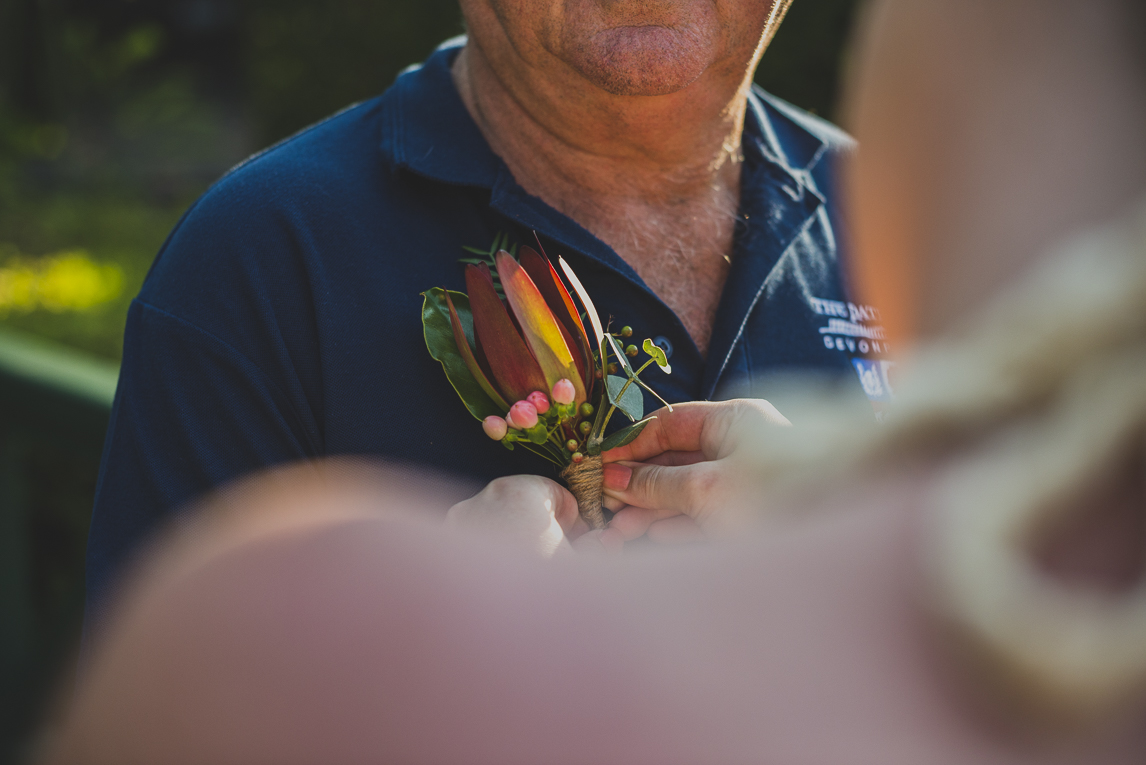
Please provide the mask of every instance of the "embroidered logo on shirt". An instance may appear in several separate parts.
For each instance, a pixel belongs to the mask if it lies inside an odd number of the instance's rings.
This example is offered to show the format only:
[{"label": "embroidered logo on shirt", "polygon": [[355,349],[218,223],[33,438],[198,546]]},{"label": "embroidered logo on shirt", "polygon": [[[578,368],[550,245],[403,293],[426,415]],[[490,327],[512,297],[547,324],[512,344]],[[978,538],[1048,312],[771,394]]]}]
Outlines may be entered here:
[{"label": "embroidered logo on shirt", "polygon": [[809,301],[813,310],[817,315],[829,317],[827,326],[819,328],[825,347],[850,354],[885,354],[889,352],[889,345],[886,340],[884,328],[877,324],[880,320],[879,310],[874,307],[812,297]]},{"label": "embroidered logo on shirt", "polygon": [[890,403],[894,395],[893,389],[889,375],[895,363],[883,357],[891,353],[878,309],[870,306],[811,297],[809,301],[814,313],[827,318],[827,324],[819,328],[819,334],[826,349],[846,354],[857,373],[863,390],[876,409],[877,415],[882,413],[884,405]]}]

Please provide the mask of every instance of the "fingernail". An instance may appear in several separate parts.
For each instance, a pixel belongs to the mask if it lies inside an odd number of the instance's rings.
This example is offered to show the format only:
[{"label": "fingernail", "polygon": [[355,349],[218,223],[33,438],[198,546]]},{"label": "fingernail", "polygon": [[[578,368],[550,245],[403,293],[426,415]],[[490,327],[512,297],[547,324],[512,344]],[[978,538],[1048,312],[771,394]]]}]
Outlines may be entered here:
[{"label": "fingernail", "polygon": [[604,466],[604,488],[622,491],[627,489],[629,485],[632,473],[632,469],[626,466],[616,463],[609,463]]}]

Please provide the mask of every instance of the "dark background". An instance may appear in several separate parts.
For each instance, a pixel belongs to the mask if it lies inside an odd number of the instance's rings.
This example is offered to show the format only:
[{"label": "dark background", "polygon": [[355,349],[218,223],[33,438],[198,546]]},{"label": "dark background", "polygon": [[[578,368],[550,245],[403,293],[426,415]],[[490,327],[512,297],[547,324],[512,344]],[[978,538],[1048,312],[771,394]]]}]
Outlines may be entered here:
[{"label": "dark background", "polygon": [[[454,0],[0,0],[0,327],[37,335],[117,363],[126,311],[160,245],[184,209],[218,176],[244,157],[349,104],[381,93],[405,66],[421,60],[441,41],[464,31]],[[35,722],[44,715],[48,687],[67,686],[82,604],[82,560],[99,451],[32,428],[19,440],[20,460],[0,452],[0,513],[5,512],[5,475],[15,475],[30,518],[20,540],[0,540],[0,550],[20,549],[31,593],[23,653],[8,652],[0,693],[0,764],[21,760]],[[758,70],[757,81],[777,95],[832,120],[836,116],[840,62],[857,0],[797,0]],[[25,400],[0,401],[0,437],[6,414],[31,405]]]}]

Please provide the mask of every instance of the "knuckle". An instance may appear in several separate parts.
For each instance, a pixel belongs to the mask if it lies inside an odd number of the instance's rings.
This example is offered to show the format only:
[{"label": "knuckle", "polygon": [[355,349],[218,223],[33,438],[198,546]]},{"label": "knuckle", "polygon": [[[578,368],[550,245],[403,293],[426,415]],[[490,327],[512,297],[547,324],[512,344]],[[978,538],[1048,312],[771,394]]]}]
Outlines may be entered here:
[{"label": "knuckle", "polygon": [[649,504],[654,504],[659,494],[663,481],[663,467],[656,465],[646,465],[638,471],[634,471],[634,477],[640,478],[634,482],[636,490],[634,495]]},{"label": "knuckle", "polygon": [[685,492],[687,504],[691,510],[698,510],[705,506],[719,487],[721,481],[719,471],[713,467],[711,463],[700,463],[691,470]]}]

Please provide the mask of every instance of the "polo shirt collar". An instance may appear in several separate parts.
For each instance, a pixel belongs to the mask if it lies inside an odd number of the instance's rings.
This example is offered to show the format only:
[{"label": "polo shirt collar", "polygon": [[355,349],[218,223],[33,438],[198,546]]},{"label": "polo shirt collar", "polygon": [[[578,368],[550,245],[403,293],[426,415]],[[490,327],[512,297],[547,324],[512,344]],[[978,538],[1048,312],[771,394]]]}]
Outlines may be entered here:
[{"label": "polo shirt collar", "polygon": [[383,96],[385,118],[382,127],[382,151],[394,164],[428,178],[451,184],[492,188],[504,163],[491,149],[467,110],[453,82],[451,66],[457,54],[465,43],[465,36],[445,41],[423,64],[409,68],[399,76],[391,90]]}]

